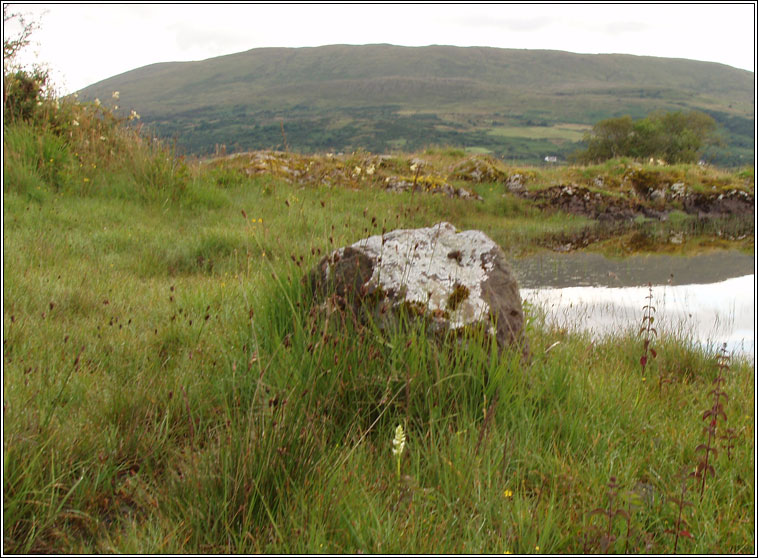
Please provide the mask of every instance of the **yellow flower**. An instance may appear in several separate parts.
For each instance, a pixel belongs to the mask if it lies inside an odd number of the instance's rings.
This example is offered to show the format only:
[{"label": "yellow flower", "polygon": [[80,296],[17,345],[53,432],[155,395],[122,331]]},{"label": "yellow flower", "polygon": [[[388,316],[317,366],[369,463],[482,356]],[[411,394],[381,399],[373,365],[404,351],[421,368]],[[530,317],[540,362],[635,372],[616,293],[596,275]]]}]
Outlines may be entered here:
[{"label": "yellow flower", "polygon": [[513,494],[514,493],[510,490],[506,489],[503,494],[505,498],[512,498]]}]

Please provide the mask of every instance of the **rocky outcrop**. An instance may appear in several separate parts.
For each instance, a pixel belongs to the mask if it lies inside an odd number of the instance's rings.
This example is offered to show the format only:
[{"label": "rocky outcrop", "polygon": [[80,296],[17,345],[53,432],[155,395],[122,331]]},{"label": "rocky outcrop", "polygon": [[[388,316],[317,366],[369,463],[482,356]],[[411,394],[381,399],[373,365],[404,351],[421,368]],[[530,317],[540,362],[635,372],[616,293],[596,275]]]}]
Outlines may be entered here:
[{"label": "rocky outcrop", "polygon": [[320,261],[309,276],[315,294],[323,300],[329,297],[362,316],[382,320],[404,311],[409,315],[427,320],[430,331],[440,333],[480,328],[488,334],[495,335],[499,348],[516,347],[528,356],[528,349],[524,334],[524,317],[518,285],[501,249],[482,232],[474,230],[458,232],[451,224],[443,222],[429,228],[397,230],[364,239],[334,252]]},{"label": "rocky outcrop", "polygon": [[483,157],[472,157],[456,165],[450,169],[450,174],[451,178],[476,183],[490,182],[495,183],[500,183],[506,181],[506,173],[497,167],[494,159]]},{"label": "rocky outcrop", "polygon": [[534,200],[540,209],[556,208],[568,213],[586,216],[595,219],[601,219],[609,216],[615,219],[632,219],[636,214],[644,212],[644,206],[636,200],[630,200],[593,191],[585,187],[574,185],[558,185],[543,189],[527,192],[521,197]]},{"label": "rocky outcrop", "polygon": [[421,193],[440,194],[467,200],[483,200],[477,193],[466,188],[451,185],[445,176],[430,173],[428,164],[421,159],[413,158],[408,161],[401,158],[363,153],[347,155],[343,154],[305,155],[295,153],[275,151],[256,151],[230,155],[216,160],[231,162],[247,176],[269,175],[293,184],[308,186],[337,186],[353,188],[382,187],[393,192],[413,191]]},{"label": "rocky outcrop", "polygon": [[754,196],[744,191],[735,189],[722,192],[710,192],[702,193],[694,191],[683,183],[675,183],[671,186],[665,185],[655,189],[651,187],[643,191],[638,189],[635,195],[629,196],[612,195],[573,184],[552,186],[547,188],[519,193],[521,197],[533,200],[540,209],[559,209],[567,213],[585,216],[593,219],[614,221],[631,220],[639,216],[661,219],[665,219],[671,209],[679,208],[689,214],[694,214],[701,218],[711,219],[722,217],[751,215],[754,211]]},{"label": "rocky outcrop", "polygon": [[700,217],[710,218],[731,216],[734,215],[750,215],[755,213],[755,203],[754,196],[742,190],[733,189],[717,194],[699,194],[693,192],[683,196],[682,202],[684,209],[687,213],[696,214]]},{"label": "rocky outcrop", "polygon": [[406,178],[392,176],[386,178],[385,183],[386,189],[393,192],[416,191],[437,194],[443,194],[454,198],[482,200],[481,196],[462,187],[457,188],[441,180],[436,180],[432,177]]}]

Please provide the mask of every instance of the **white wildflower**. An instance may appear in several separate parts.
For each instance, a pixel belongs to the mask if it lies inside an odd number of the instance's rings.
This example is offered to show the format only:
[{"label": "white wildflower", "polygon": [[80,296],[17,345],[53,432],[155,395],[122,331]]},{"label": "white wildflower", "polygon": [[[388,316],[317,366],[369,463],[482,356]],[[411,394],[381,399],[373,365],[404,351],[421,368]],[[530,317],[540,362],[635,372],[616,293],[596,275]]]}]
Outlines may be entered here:
[{"label": "white wildflower", "polygon": [[114,91],[112,95],[112,98],[118,100],[120,95],[119,91]]},{"label": "white wildflower", "polygon": [[362,170],[361,167],[356,166],[354,170],[354,174],[356,175],[360,175]]},{"label": "white wildflower", "polygon": [[140,115],[134,110],[131,110],[131,112],[129,116],[129,120],[140,119]]},{"label": "white wildflower", "polygon": [[402,425],[398,424],[395,431],[395,435],[392,441],[393,448],[392,451],[396,456],[400,456],[404,449],[406,439],[404,431]]},{"label": "white wildflower", "polygon": [[95,106],[100,106],[101,104],[100,100],[98,99],[100,98],[96,98],[94,101]]},{"label": "white wildflower", "polygon": [[410,166],[410,170],[413,172],[414,172],[418,169],[418,165],[415,163],[414,163]]},{"label": "white wildflower", "polygon": [[373,164],[367,168],[366,173],[368,175],[373,175],[375,171],[375,167]]},{"label": "white wildflower", "polygon": [[396,428],[394,437],[392,441],[392,453],[395,455],[397,468],[397,473],[398,479],[400,476],[402,455],[405,445],[406,438],[401,423]]},{"label": "white wildflower", "polygon": [[75,118],[72,123],[73,126],[78,127],[79,125],[79,123]]}]

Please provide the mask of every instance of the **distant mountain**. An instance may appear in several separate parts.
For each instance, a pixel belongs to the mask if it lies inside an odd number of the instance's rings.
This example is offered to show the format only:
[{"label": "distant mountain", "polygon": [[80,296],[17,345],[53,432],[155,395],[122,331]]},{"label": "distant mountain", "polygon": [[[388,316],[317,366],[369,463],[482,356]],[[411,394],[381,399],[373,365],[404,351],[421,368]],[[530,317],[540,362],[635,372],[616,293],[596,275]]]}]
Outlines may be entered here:
[{"label": "distant mountain", "polygon": [[311,48],[265,48],[194,62],[171,62],[145,66],[93,84],[79,92],[82,99],[107,99],[118,89],[122,110],[135,109],[162,136],[175,137],[179,147],[195,154],[209,154],[223,143],[228,151],[283,147],[304,152],[329,150],[346,151],[361,148],[380,153],[394,149],[414,150],[432,145],[448,145],[489,152],[508,159],[533,162],[547,155],[563,156],[578,147],[583,132],[600,119],[628,114],[636,118],[655,110],[700,110],[711,114],[721,125],[725,145],[708,154],[726,165],[753,161],[754,73],[715,63],[614,54],[592,55],[552,51],[440,46],[419,47],[335,45]]}]

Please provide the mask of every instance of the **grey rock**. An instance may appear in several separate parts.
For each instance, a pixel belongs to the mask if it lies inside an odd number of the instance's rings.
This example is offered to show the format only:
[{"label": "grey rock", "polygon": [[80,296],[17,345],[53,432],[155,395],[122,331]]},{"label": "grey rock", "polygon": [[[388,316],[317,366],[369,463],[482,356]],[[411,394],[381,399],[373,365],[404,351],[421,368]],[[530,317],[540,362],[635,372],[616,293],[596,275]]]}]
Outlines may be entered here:
[{"label": "grey rock", "polygon": [[686,191],[686,185],[682,182],[678,182],[671,185],[671,190],[673,193],[674,197],[680,197],[684,195]]},{"label": "grey rock", "polygon": [[523,175],[517,173],[508,177],[505,183],[506,189],[510,192],[515,193],[519,193],[524,191],[525,187],[524,185],[525,181]]},{"label": "grey rock", "polygon": [[414,190],[426,193],[439,194],[444,194],[449,197],[482,201],[482,197],[475,193],[463,188],[455,188],[446,182],[435,186],[430,186],[426,181],[422,180],[417,181],[414,187],[414,182],[395,176],[390,176],[385,179],[384,185],[387,190],[396,193]]},{"label": "grey rock", "polygon": [[457,232],[453,225],[443,222],[428,228],[397,230],[363,239],[349,246],[338,249],[322,259],[309,276],[315,295],[322,300],[337,299],[340,305],[364,317],[391,316],[402,310],[427,320],[432,332],[442,333],[452,330],[480,329],[496,338],[499,348],[518,347],[526,357],[530,353],[524,334],[524,316],[518,284],[501,249],[481,231],[472,230]]}]

